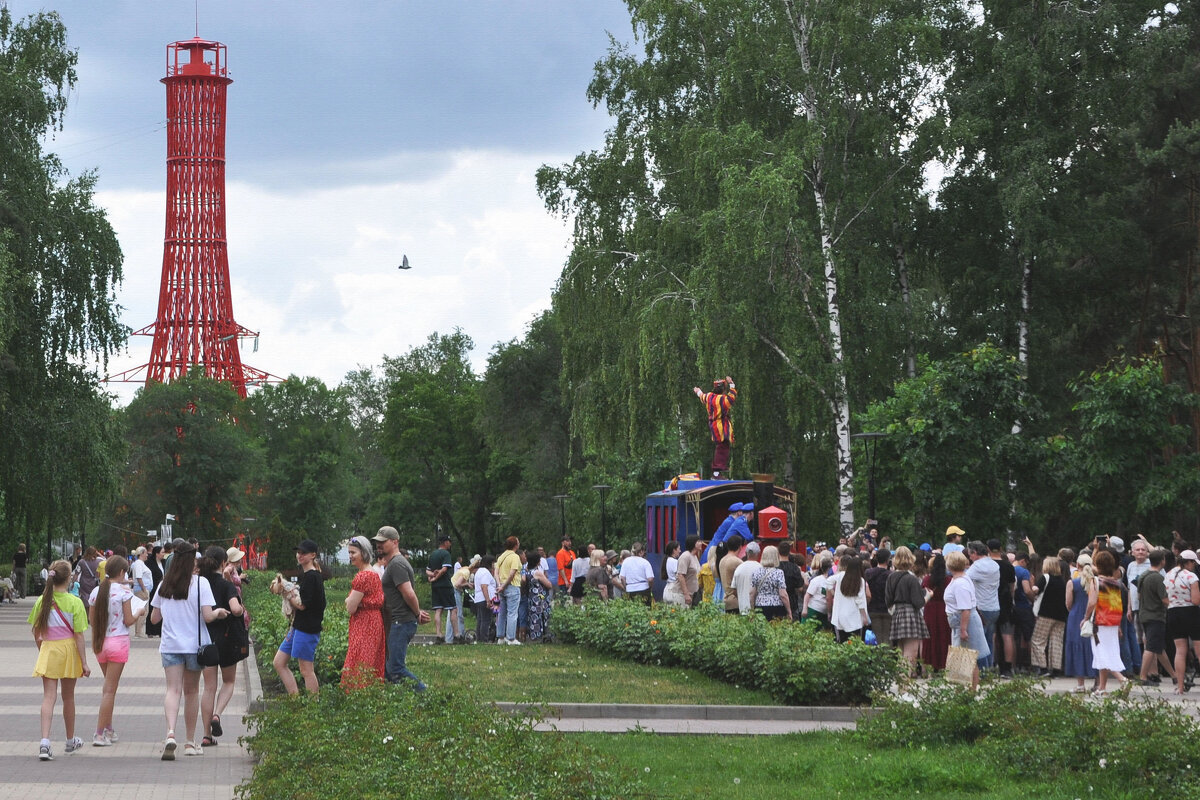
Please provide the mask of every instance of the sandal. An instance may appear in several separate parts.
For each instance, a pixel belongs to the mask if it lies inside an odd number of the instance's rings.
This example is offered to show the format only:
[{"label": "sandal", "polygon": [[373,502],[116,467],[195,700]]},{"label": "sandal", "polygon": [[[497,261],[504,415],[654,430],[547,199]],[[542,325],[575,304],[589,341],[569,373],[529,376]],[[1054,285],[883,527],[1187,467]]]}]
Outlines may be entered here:
[{"label": "sandal", "polygon": [[223,735],[223,732],[221,724],[221,719],[219,715],[214,714],[211,719],[210,727],[212,736],[215,737],[219,737]]},{"label": "sandal", "polygon": [[203,737],[201,743],[201,747],[208,747],[217,746],[218,742],[211,736],[207,735]]},{"label": "sandal", "polygon": [[191,742],[186,742],[184,748],[184,756],[200,756],[204,753],[201,747]]}]

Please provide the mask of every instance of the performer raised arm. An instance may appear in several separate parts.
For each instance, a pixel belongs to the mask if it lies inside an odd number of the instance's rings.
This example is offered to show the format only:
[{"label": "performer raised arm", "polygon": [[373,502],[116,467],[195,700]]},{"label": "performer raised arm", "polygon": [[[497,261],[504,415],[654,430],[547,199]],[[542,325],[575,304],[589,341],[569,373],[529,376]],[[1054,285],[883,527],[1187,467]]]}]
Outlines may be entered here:
[{"label": "performer raised arm", "polygon": [[699,387],[694,387],[693,391],[706,407],[714,448],[714,454],[712,462],[712,475],[714,479],[723,477],[729,466],[731,447],[734,441],[731,411],[737,396],[737,390],[730,376],[713,381],[713,392],[704,393]]}]

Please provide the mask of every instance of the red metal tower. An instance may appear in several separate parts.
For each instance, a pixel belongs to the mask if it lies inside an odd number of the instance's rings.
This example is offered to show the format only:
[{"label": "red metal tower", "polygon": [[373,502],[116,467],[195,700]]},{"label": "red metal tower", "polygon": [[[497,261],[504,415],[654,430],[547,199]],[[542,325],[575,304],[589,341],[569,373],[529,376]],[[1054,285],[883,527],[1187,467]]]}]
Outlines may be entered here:
[{"label": "red metal tower", "polygon": [[108,380],[130,380],[144,368],[146,382],[168,382],[199,364],[207,377],[229,383],[244,398],[249,385],[277,378],[241,363],[239,339],[258,336],[233,320],[226,238],[225,185],[225,145],[226,87],[233,81],[227,76],[226,47],[222,43],[196,38],[167,45],[167,118],[168,135],[165,238],[158,308],[155,323],[133,333],[154,337],[149,363]]}]

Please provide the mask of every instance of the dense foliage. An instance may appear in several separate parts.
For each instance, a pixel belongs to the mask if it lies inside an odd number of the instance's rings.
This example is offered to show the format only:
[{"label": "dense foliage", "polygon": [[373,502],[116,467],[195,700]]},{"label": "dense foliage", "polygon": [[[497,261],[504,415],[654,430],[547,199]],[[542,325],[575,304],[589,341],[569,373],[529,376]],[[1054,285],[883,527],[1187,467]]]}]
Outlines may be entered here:
[{"label": "dense foliage", "polygon": [[1100,703],[1071,694],[1047,694],[1042,684],[1028,680],[989,684],[980,694],[941,681],[921,685],[914,697],[882,699],[879,714],[860,721],[854,738],[865,748],[904,748],[921,757],[947,745],[970,744],[977,758],[1019,778],[1033,774],[1087,775],[1098,797],[1128,791],[1131,796],[1200,797],[1194,772],[1197,768],[1195,742],[1200,730],[1195,718],[1177,705],[1159,701],[1132,701],[1113,694]]},{"label": "dense foliage", "polygon": [[122,253],[104,211],[93,204],[94,175],[70,176],[56,157],[43,149],[47,137],[61,126],[76,79],[77,54],[68,47],[66,29],[55,12],[38,13],[17,22],[6,6],[0,7],[0,453],[0,535],[7,555],[18,540],[40,545],[38,534],[59,536],[92,522],[109,508],[124,458],[118,429],[94,370],[122,345],[126,331],[119,323],[114,289],[121,276]]},{"label": "dense foliage", "polygon": [[596,650],[644,663],[686,666],[732,684],[752,686],[768,691],[782,704],[797,705],[861,704],[870,702],[873,696],[891,686],[901,675],[900,661],[894,648],[868,646],[856,640],[838,646],[831,635],[809,624],[769,623],[760,615],[728,615],[712,603],[688,610],[662,605],[651,608],[635,601],[621,600],[556,607],[551,622],[555,635],[567,643],[575,642]]},{"label": "dense foliage", "polygon": [[523,715],[508,715],[464,692],[451,693],[433,690],[421,695],[385,684],[348,692],[332,689],[314,697],[274,698],[265,711],[246,718],[250,732],[242,741],[257,760],[251,779],[237,788],[239,798],[291,797],[300,800],[371,800],[397,797],[446,798],[544,797],[548,798],[625,798],[639,795],[632,770],[615,764],[596,770],[587,749],[578,748],[559,734],[534,732],[534,720]]}]

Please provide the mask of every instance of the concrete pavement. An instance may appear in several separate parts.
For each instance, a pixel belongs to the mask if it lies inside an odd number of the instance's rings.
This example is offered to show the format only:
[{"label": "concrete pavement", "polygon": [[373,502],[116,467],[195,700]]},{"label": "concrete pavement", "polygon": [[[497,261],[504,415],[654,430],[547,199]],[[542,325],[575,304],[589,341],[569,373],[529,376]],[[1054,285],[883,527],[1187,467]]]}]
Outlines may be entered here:
[{"label": "concrete pavement", "polygon": [[200,757],[185,757],[181,706],[176,761],[161,762],[166,725],[163,707],[165,684],[156,639],[131,639],[130,661],[125,667],[117,696],[114,725],[121,742],[107,748],[91,746],[103,680],[89,642],[89,663],[93,676],[78,679],[76,687],[76,735],[85,741],[84,749],[67,756],[59,697],[51,731],[54,761],[41,762],[38,757],[41,679],[31,677],[37,654],[26,619],[35,600],[28,597],[14,604],[0,603],[0,708],[5,724],[0,727],[0,796],[18,798],[56,797],[65,800],[159,800],[168,796],[176,800],[233,800],[235,787],[250,776],[254,762],[236,741],[245,731],[242,720],[250,700],[262,695],[252,658],[242,662],[234,696],[222,719],[224,735]]}]

